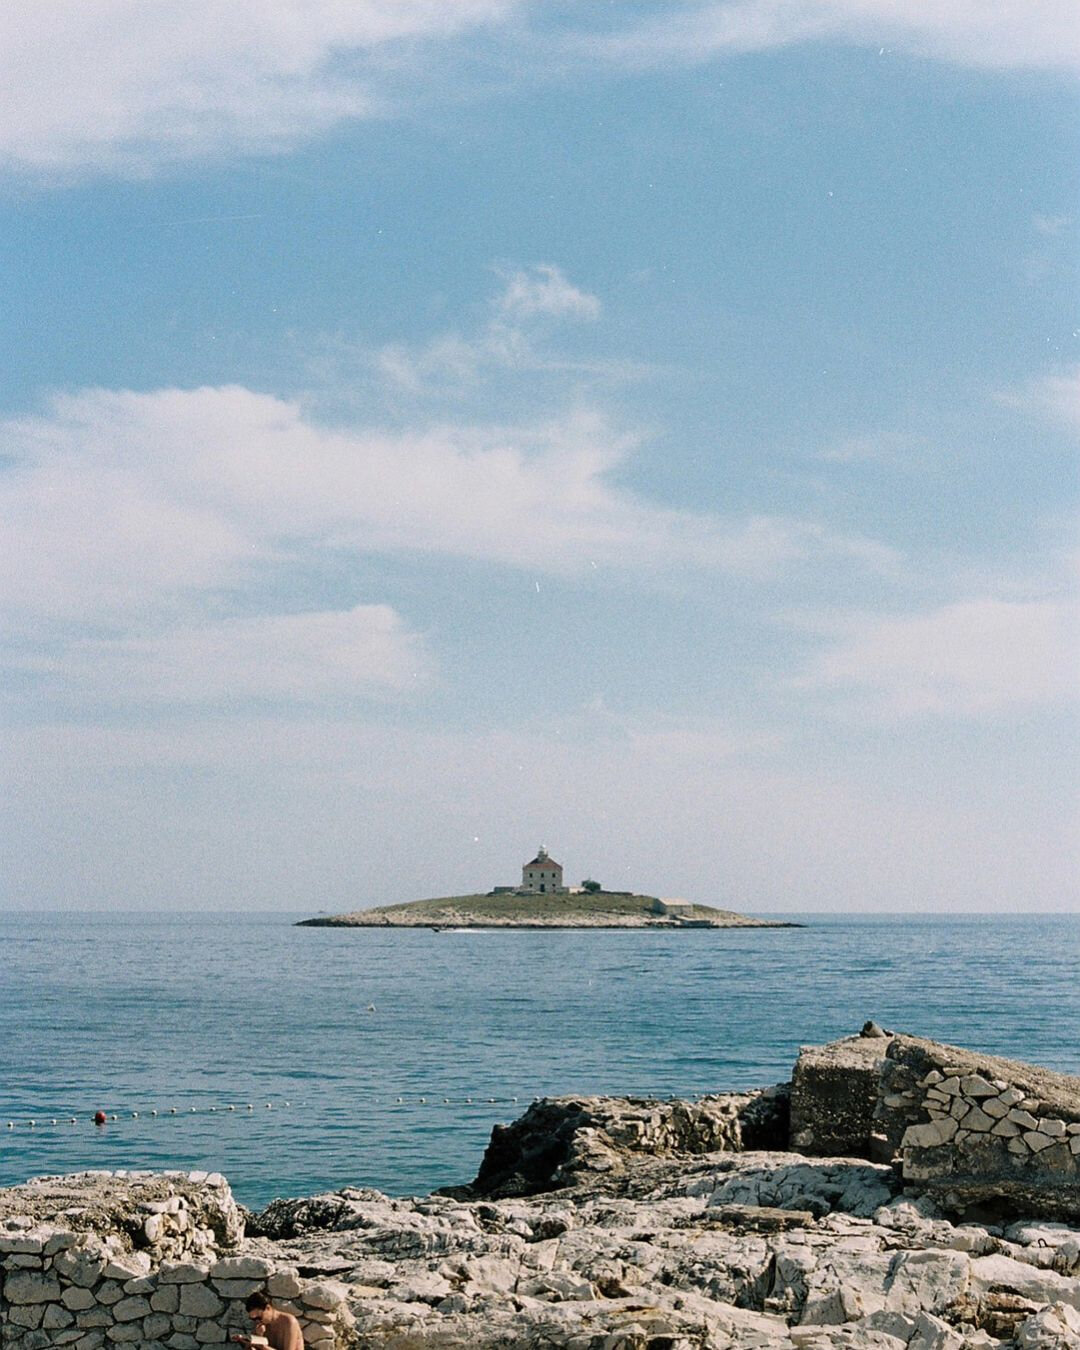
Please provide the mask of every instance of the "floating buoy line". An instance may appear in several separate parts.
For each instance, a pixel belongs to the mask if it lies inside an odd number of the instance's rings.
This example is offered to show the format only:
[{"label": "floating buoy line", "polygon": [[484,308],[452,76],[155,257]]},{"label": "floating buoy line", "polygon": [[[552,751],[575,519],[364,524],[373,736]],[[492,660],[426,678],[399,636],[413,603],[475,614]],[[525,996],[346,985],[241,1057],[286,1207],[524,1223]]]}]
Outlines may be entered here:
[{"label": "floating buoy line", "polygon": [[[217,1114],[246,1116],[286,1110],[316,1111],[320,1109],[315,1103],[282,1099],[273,1101],[158,1107],[110,1112],[100,1108],[89,1113],[73,1114],[69,1111],[17,1119],[13,1117],[3,1122],[8,1131],[63,1129],[89,1124],[99,1129],[129,1123],[151,1120],[180,1119]],[[408,1109],[420,1107],[438,1109],[485,1108],[495,1106],[510,1106],[520,1108],[546,1094],[538,1094],[532,1097],[483,1095],[453,1096],[406,1093],[392,1093],[379,1097],[353,1098],[353,1104],[379,1107],[385,1110]],[[640,1093],[611,1092],[602,1095],[653,1101],[691,1100],[704,1094]]]},{"label": "floating buoy line", "polygon": [[[287,1099],[276,1101],[213,1104],[204,1106],[176,1106],[108,1112],[102,1109],[80,1114],[63,1113],[5,1120],[7,1131],[69,1128],[83,1124],[90,1124],[98,1128],[132,1122],[170,1118],[183,1119],[214,1114],[254,1114],[259,1111],[304,1110],[314,1109],[307,1101],[294,1103]],[[362,1103],[390,1109],[421,1107],[448,1108],[502,1106],[519,1106],[523,1099],[518,1096],[491,1096],[477,1095],[461,1097],[401,1093],[377,1098],[364,1098]]]}]

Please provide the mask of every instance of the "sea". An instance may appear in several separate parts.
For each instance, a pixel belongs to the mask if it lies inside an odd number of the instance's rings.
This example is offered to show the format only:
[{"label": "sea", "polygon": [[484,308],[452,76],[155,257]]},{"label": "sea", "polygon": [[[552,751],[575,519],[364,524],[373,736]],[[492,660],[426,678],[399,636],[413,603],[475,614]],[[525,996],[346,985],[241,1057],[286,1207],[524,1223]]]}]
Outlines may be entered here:
[{"label": "sea", "polygon": [[7,913],[0,913],[0,1184],[83,1169],[192,1169],[225,1173],[239,1201],[256,1210],[273,1199],[357,1185],[405,1196],[468,1181],[475,1175],[493,1125],[515,1119],[536,1096],[584,1093],[692,1097],[787,1080],[799,1047],[853,1034],[870,1018],[887,1027],[1080,1074],[1080,916],[785,916],[804,927],[713,930],[456,931],[305,928],[285,913]]}]

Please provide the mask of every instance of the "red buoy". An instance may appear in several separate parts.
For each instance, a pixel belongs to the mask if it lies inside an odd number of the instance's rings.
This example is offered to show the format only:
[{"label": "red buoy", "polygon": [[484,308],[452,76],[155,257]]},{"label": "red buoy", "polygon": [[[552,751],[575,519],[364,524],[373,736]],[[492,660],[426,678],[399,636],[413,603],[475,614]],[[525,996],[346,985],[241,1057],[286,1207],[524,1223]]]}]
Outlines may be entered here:
[{"label": "red buoy", "polygon": [[104,1125],[107,1119],[106,1112],[99,1110],[95,1112],[93,1119],[95,1124],[99,1126]]}]

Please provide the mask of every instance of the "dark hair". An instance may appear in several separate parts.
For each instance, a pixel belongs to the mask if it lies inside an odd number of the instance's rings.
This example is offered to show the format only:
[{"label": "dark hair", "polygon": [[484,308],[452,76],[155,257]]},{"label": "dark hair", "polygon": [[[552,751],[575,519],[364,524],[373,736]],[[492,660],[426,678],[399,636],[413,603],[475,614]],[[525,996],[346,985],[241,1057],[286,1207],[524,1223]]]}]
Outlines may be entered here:
[{"label": "dark hair", "polygon": [[265,1292],[255,1292],[248,1296],[245,1302],[245,1306],[248,1311],[254,1311],[266,1308],[271,1306],[270,1300]]}]

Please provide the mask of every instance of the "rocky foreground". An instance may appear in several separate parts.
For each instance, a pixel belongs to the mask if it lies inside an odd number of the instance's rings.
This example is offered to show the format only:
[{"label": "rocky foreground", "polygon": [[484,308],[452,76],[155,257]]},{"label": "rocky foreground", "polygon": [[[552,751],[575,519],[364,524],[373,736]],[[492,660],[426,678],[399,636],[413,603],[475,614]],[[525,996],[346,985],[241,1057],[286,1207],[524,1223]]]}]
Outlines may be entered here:
[{"label": "rocky foreground", "polygon": [[[241,1325],[244,1294],[265,1286],[300,1315],[312,1347],[572,1347],[576,1350],[877,1347],[883,1350],[1080,1349],[1080,1194],[1076,1189],[1080,1133],[1080,1080],[919,1040],[877,1034],[802,1052],[790,1085],[688,1103],[577,1097],[539,1101],[512,1125],[498,1128],[472,1185],[425,1198],[394,1199],[360,1188],[273,1204],[257,1216],[241,1213],[220,1177],[81,1177],[47,1180],[0,1192],[0,1341],[11,1350],[66,1344],[89,1350],[119,1342],[195,1350]],[[820,1156],[820,1141],[847,1143],[844,1156]]]},{"label": "rocky foreground", "polygon": [[702,1347],[879,1347],[883,1350],[974,1350],[993,1346],[1080,1347],[1080,1231],[1044,1222],[954,1223],[932,1203],[903,1197],[888,1166],[756,1152],[742,1155],[707,1155],[693,1163],[641,1162],[631,1184],[579,1194],[467,1204],[446,1199],[393,1201],[364,1192],[345,1192],[276,1213],[289,1237],[250,1240],[248,1248],[340,1282],[362,1344],[376,1346],[577,1347],[581,1350]]}]

